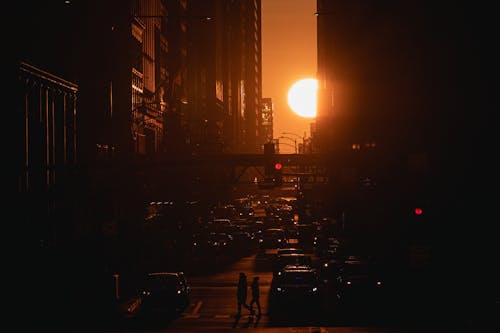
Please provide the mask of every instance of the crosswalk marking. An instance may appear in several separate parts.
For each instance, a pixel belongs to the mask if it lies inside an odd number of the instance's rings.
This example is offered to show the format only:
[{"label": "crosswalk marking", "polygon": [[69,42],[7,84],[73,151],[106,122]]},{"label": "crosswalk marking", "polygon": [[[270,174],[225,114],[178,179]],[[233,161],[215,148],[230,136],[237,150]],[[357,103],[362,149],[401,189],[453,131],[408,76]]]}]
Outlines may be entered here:
[{"label": "crosswalk marking", "polygon": [[196,304],[195,308],[193,310],[193,314],[197,314],[203,303],[200,299]]},{"label": "crosswalk marking", "polygon": [[214,318],[229,318],[232,316],[228,315],[214,315]]},{"label": "crosswalk marking", "polygon": [[185,318],[200,318],[200,315],[198,314],[183,314],[182,317]]}]

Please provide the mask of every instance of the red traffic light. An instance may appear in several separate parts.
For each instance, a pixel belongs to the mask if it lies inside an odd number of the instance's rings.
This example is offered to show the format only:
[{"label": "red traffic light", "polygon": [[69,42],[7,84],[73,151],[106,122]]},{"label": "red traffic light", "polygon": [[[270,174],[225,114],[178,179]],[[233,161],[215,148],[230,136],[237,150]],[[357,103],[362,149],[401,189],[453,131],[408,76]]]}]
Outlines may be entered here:
[{"label": "red traffic light", "polygon": [[418,207],[414,209],[415,216],[416,215],[422,215],[423,213],[423,212],[422,208]]},{"label": "red traffic light", "polygon": [[281,170],[282,168],[282,164],[279,162],[275,163],[275,167],[274,165],[275,170]]}]

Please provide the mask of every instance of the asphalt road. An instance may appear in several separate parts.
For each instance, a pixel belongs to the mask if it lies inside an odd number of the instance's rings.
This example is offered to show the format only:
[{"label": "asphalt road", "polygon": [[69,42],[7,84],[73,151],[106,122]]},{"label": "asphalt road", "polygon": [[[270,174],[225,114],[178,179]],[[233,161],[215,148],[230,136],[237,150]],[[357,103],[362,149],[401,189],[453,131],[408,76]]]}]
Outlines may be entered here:
[{"label": "asphalt road", "polygon": [[[443,320],[436,321],[428,318],[410,315],[401,320],[398,316],[403,312],[416,310],[399,308],[399,312],[385,313],[373,307],[373,311],[361,310],[356,307],[350,308],[348,313],[338,314],[334,308],[328,308],[322,313],[311,316],[306,314],[308,307],[306,303],[301,310],[290,313],[283,313],[279,321],[269,314],[268,299],[272,276],[268,259],[254,255],[247,255],[221,268],[218,272],[210,274],[188,276],[188,280],[191,286],[191,302],[187,309],[177,318],[131,319],[116,326],[100,329],[101,332],[214,332],[233,331],[237,329],[250,329],[255,332],[336,332],[373,332],[389,333],[396,332],[409,332],[413,333],[428,332],[494,332],[488,322],[460,316],[451,321]],[[237,310],[236,295],[237,280],[239,272],[245,272],[250,282],[254,276],[260,276],[262,316],[251,315],[244,309],[240,318],[234,318]]]}]

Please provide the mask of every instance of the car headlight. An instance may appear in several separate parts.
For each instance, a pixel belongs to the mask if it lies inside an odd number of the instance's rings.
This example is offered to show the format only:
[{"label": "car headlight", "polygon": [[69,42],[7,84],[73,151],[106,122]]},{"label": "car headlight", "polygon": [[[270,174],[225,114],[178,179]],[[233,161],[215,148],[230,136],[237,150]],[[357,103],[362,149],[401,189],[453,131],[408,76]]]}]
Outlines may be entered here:
[{"label": "car headlight", "polygon": [[318,290],[318,288],[317,287],[313,287],[312,290],[312,292],[317,292]]}]

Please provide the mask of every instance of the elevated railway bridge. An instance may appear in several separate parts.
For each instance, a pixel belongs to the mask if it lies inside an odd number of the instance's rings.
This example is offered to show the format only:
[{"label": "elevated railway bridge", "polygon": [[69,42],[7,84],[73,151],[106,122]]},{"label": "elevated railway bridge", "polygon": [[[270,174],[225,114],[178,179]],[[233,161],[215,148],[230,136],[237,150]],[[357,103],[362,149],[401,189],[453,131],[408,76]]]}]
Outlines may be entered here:
[{"label": "elevated railway bridge", "polygon": [[[282,166],[281,173],[283,181],[283,185],[300,183],[303,189],[326,191],[331,197],[332,191],[346,194],[346,190],[355,189],[363,182],[369,186],[371,179],[364,180],[364,176],[379,168],[376,160],[387,161],[384,157],[368,154],[357,154],[352,152],[330,153],[282,154],[236,154],[220,153],[195,155],[181,154],[160,154],[140,157],[125,165],[115,163],[102,173],[104,181],[109,181],[112,188],[122,188],[135,196],[142,195],[149,197],[217,197],[224,193],[228,193],[237,188],[255,188],[268,180],[269,173],[278,161]],[[109,175],[112,180],[105,179]],[[274,187],[270,184],[269,188]]]},{"label": "elevated railway bridge", "polygon": [[262,154],[210,154],[183,156],[161,155],[137,160],[136,168],[142,170],[154,178],[160,178],[173,173],[183,177],[203,178],[208,176],[210,180],[231,185],[243,184],[262,180],[266,178],[266,165],[273,164],[279,162],[283,167],[282,174],[285,179],[300,177],[305,181],[312,183],[323,183],[327,180],[331,165],[331,156],[319,153],[301,154],[276,154],[269,156]]}]

